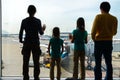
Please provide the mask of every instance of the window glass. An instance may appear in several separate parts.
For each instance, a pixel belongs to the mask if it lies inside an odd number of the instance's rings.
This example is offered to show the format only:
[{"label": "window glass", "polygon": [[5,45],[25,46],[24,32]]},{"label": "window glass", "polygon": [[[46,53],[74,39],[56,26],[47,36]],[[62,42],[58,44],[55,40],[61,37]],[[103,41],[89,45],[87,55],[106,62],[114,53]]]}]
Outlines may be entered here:
[{"label": "window glass", "polygon": [[[78,17],[82,17],[85,19],[86,29],[88,32],[90,34],[93,21],[95,16],[99,13],[100,13],[99,6],[101,2],[100,0],[91,0],[89,3],[88,0],[83,0],[81,3],[81,0],[77,0],[73,2],[73,0],[59,0],[61,1],[53,0],[6,0],[2,0],[2,76],[22,76],[22,64],[23,62],[22,57],[21,50],[23,46],[20,42],[19,44],[18,36],[21,23],[22,19],[28,17],[27,10],[28,6],[31,4],[35,5],[37,9],[35,16],[36,17],[40,19],[41,19],[42,24],[46,24],[46,30],[44,35],[40,37],[41,46],[42,54],[40,58],[40,70],[41,68],[40,75],[42,77],[49,77],[50,65],[49,66],[50,61],[50,57],[48,56],[47,49],[48,44],[50,37],[51,39],[52,31],[53,27],[59,26],[61,33],[61,37],[64,41],[64,48],[65,46],[64,52],[64,56],[63,54],[61,58],[62,77],[71,77],[73,72],[73,51],[73,44],[71,44],[68,38],[70,32],[71,34],[74,28],[76,28],[76,21]],[[94,61],[94,54],[93,56],[94,44],[89,34],[89,41],[87,45],[86,46],[86,50],[87,50],[85,62],[86,68],[86,77],[90,78],[94,77],[94,73],[93,69],[95,64]],[[114,51],[112,56],[113,60],[112,62],[113,64],[113,73],[114,77],[120,77],[120,66],[119,68],[120,62],[120,33],[119,29],[120,27],[118,27],[118,32],[116,36],[113,38],[115,38],[114,43]],[[118,7],[120,2],[120,0],[109,0],[111,4],[111,9],[110,13],[114,15],[120,20],[119,13],[120,7]],[[30,59],[29,66],[29,70],[30,76],[33,76],[33,67],[32,54]],[[106,67],[104,62],[104,58],[103,57],[102,68],[104,76],[105,74]],[[67,52],[68,54],[69,56],[66,55]],[[55,70],[56,72],[56,67]]]}]

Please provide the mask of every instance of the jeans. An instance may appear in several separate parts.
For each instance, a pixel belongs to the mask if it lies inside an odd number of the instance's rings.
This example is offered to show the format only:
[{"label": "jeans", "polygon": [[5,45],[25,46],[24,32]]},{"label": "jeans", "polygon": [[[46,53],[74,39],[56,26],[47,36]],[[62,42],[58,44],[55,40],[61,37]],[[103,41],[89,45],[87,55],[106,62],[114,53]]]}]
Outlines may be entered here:
[{"label": "jeans", "polygon": [[102,80],[102,73],[101,68],[102,54],[104,56],[106,67],[106,75],[105,80],[113,80],[113,75],[112,77],[113,73],[112,60],[112,49],[113,49],[112,45],[112,41],[95,41],[95,48],[94,52],[95,60],[95,69],[94,67],[95,80]]}]

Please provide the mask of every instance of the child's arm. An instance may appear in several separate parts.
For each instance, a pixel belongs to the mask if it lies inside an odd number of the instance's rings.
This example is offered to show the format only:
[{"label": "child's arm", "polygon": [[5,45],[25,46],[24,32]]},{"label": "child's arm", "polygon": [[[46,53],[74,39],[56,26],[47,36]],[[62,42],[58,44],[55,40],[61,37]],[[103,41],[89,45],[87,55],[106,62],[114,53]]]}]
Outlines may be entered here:
[{"label": "child's arm", "polygon": [[86,36],[85,43],[89,42],[88,41],[88,38]]},{"label": "child's arm", "polygon": [[73,35],[71,34],[69,34],[69,38],[71,41],[72,44],[74,41]]},{"label": "child's arm", "polygon": [[75,42],[74,41],[74,37],[72,35],[71,43]]},{"label": "child's arm", "polygon": [[50,43],[49,41],[48,48],[48,52],[50,56]]},{"label": "child's arm", "polygon": [[64,50],[64,48],[63,43],[62,45],[62,54]]},{"label": "child's arm", "polygon": [[85,42],[87,45],[88,39],[88,34],[86,30],[86,35]]}]

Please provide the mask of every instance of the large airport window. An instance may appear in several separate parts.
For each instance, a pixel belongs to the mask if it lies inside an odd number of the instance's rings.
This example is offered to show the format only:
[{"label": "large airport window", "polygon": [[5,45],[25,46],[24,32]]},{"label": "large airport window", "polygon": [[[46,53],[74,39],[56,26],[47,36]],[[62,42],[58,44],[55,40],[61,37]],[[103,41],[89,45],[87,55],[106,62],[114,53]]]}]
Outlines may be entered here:
[{"label": "large airport window", "polygon": [[[49,41],[52,36],[52,31],[53,27],[57,27],[56,26],[60,28],[60,38],[64,40],[64,52],[62,56],[61,57],[61,68],[62,72],[61,77],[64,78],[68,77],[72,77],[73,69],[73,47],[74,45],[70,42],[69,38],[69,34],[76,28],[76,22],[79,16],[80,17],[84,17],[86,26],[86,30],[87,30],[89,34],[88,43],[85,45],[86,47],[85,65],[86,75],[87,78],[94,78],[94,68],[95,64],[94,53],[94,43],[91,39],[91,38],[90,34],[92,25],[95,15],[99,13],[99,4],[102,2],[99,0],[91,0],[91,2],[88,2],[88,0],[77,0],[73,2],[72,0],[59,0],[61,1],[53,0],[1,0],[2,8],[2,57],[1,62],[2,60],[1,66],[2,71],[2,76],[22,76],[22,71],[23,57],[21,53],[22,48],[24,44],[19,43],[19,41],[18,37],[22,19],[28,17],[27,9],[30,4],[32,4],[36,6],[37,11],[35,15],[35,17],[40,18],[42,25],[46,23],[46,28],[45,32],[43,36],[39,36],[40,38],[40,45],[42,52],[41,56],[40,57],[40,77],[49,77],[50,69],[50,57],[48,54],[48,49],[47,51]],[[116,36],[114,37],[113,42],[113,55],[112,53],[113,74],[114,78],[120,78],[120,30],[118,26],[118,32]],[[116,16],[117,16],[118,20],[120,20],[119,13],[120,8],[118,7],[120,2],[119,0],[109,0],[111,4],[111,9],[110,13]],[[29,72],[30,76],[33,76],[33,66],[32,54],[29,63]],[[103,77],[105,76],[106,66],[104,60],[104,56],[102,59],[102,65],[101,70],[102,68]],[[55,69],[55,76],[56,74],[56,67]]]}]

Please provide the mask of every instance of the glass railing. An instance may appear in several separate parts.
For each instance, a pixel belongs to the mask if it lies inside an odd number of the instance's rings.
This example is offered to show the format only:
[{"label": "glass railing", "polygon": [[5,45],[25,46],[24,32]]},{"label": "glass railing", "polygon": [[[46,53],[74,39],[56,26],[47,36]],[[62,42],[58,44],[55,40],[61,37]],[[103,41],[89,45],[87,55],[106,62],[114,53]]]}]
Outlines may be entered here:
[{"label": "glass railing", "polygon": [[[18,35],[16,34],[9,34],[8,36],[7,34],[2,36],[2,76],[22,76],[22,57],[21,50],[23,45],[22,44],[18,42]],[[61,58],[62,61],[61,62],[62,78],[71,77],[72,77],[73,69],[73,43],[72,45],[69,41],[65,41],[64,48],[65,46],[64,52]],[[47,52],[47,48],[49,40],[49,38],[45,39],[47,38],[42,39],[41,37],[41,46],[40,44],[42,51],[42,55],[40,57],[40,70],[41,68],[40,77],[46,78],[45,77],[49,78],[50,64],[50,57]],[[89,78],[94,78],[94,74],[93,69],[95,64],[94,60],[93,49],[94,48],[93,45],[94,45],[92,41],[89,41],[88,44],[86,44],[87,49],[86,50],[85,66],[86,68],[86,77]],[[112,60],[113,68],[113,74],[114,78],[119,78],[120,76],[120,50],[120,41],[116,40],[115,43],[114,47],[116,48],[112,50],[114,51],[112,56],[113,62]],[[33,66],[32,56],[31,56],[29,64],[29,70],[30,76],[33,76]],[[103,78],[105,75],[106,67],[104,62],[104,58],[103,57],[102,63],[102,67],[101,67],[103,75]],[[56,72],[56,67],[55,69],[55,74]],[[117,50],[118,47],[118,52]]]}]

